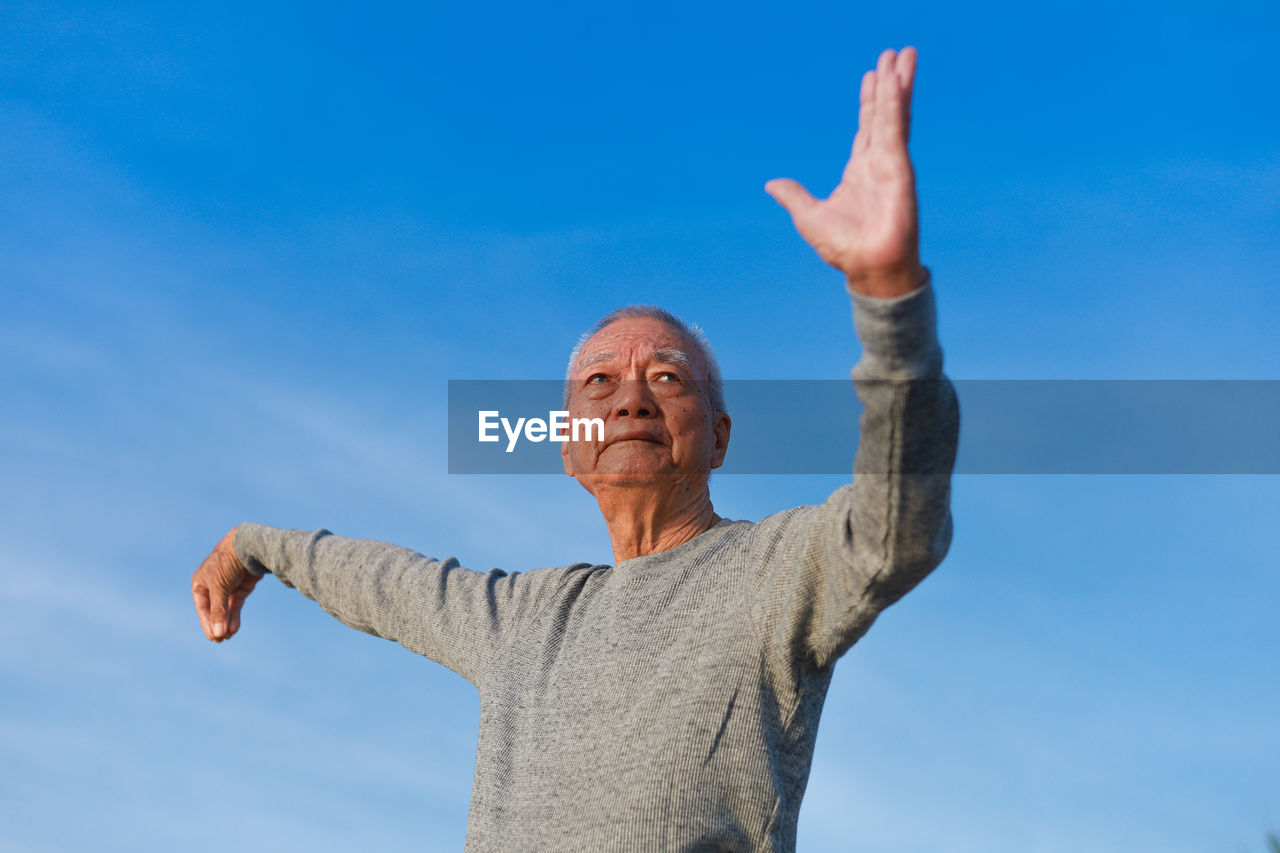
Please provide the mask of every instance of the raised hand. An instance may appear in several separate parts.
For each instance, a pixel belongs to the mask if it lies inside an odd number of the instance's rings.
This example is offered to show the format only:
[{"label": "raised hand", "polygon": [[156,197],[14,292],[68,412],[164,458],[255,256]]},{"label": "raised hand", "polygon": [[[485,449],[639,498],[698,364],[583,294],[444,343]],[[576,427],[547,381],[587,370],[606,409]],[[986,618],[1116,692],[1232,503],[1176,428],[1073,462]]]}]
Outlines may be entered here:
[{"label": "raised hand", "polygon": [[260,579],[247,570],[236,555],[234,549],[235,528],[219,542],[194,574],[192,580],[193,601],[203,630],[207,638],[215,642],[220,642],[233,636],[239,630],[241,609],[245,599]]},{"label": "raised hand", "polygon": [[910,119],[910,105],[917,53],[909,46],[898,53],[890,49],[883,52],[874,71],[868,71],[862,78],[858,127],[851,154],[839,185],[826,200],[815,199],[800,183],[790,179],[774,179],[765,184],[765,190],[789,212],[799,233],[825,261],[844,272],[852,289],[867,295],[887,298],[903,295],[919,287],[926,277],[919,261],[917,208],[913,170],[907,150]]}]

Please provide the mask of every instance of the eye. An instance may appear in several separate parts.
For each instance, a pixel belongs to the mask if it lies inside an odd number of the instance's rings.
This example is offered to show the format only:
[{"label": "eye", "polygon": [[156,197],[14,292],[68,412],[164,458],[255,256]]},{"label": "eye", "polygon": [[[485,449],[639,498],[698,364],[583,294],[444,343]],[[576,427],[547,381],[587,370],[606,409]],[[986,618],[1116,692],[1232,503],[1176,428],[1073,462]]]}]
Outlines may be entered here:
[{"label": "eye", "polygon": [[607,375],[602,373],[596,373],[589,376],[586,380],[586,385],[597,384],[602,384],[608,381]]},{"label": "eye", "polygon": [[665,371],[655,376],[655,380],[666,383],[673,383],[681,381],[680,375],[670,371]]}]

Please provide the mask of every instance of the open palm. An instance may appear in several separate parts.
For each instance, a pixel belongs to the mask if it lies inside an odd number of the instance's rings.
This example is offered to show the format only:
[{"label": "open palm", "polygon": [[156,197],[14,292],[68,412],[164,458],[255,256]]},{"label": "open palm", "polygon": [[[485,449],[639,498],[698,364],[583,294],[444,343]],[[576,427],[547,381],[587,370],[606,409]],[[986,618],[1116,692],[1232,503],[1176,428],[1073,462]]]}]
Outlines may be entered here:
[{"label": "open palm", "polygon": [[860,95],[859,127],[840,184],[826,200],[818,200],[793,179],[774,179],[764,187],[791,215],[798,231],[825,261],[845,273],[852,288],[871,296],[890,297],[904,294],[918,287],[924,278],[918,255],[918,220],[913,169],[907,152],[912,88],[917,52],[908,46],[899,53],[889,49],[880,55],[876,70],[864,74]]}]

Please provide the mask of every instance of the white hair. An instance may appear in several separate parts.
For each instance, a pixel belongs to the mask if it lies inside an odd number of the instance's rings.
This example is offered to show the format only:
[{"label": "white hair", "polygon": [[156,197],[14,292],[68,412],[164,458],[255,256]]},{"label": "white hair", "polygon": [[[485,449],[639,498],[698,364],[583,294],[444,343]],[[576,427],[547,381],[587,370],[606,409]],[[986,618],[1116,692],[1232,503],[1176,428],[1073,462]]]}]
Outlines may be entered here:
[{"label": "white hair", "polygon": [[571,352],[566,372],[564,390],[564,408],[568,409],[574,370],[583,347],[589,339],[609,325],[619,320],[643,318],[659,320],[678,331],[690,340],[706,368],[708,396],[713,416],[717,416],[726,412],[722,379],[718,363],[705,334],[696,324],[687,324],[669,312],[659,307],[650,305],[631,305],[616,309],[601,319],[579,338]]}]

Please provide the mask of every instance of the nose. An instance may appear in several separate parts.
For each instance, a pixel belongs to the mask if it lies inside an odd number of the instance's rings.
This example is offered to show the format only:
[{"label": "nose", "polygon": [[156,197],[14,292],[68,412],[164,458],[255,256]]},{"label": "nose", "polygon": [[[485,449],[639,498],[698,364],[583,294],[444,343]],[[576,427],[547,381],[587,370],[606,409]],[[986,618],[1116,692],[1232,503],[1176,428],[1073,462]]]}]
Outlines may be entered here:
[{"label": "nose", "polygon": [[639,418],[644,419],[654,417],[656,413],[656,407],[650,393],[646,382],[638,380],[625,380],[620,383],[619,392],[614,405],[614,416],[618,418]]}]

